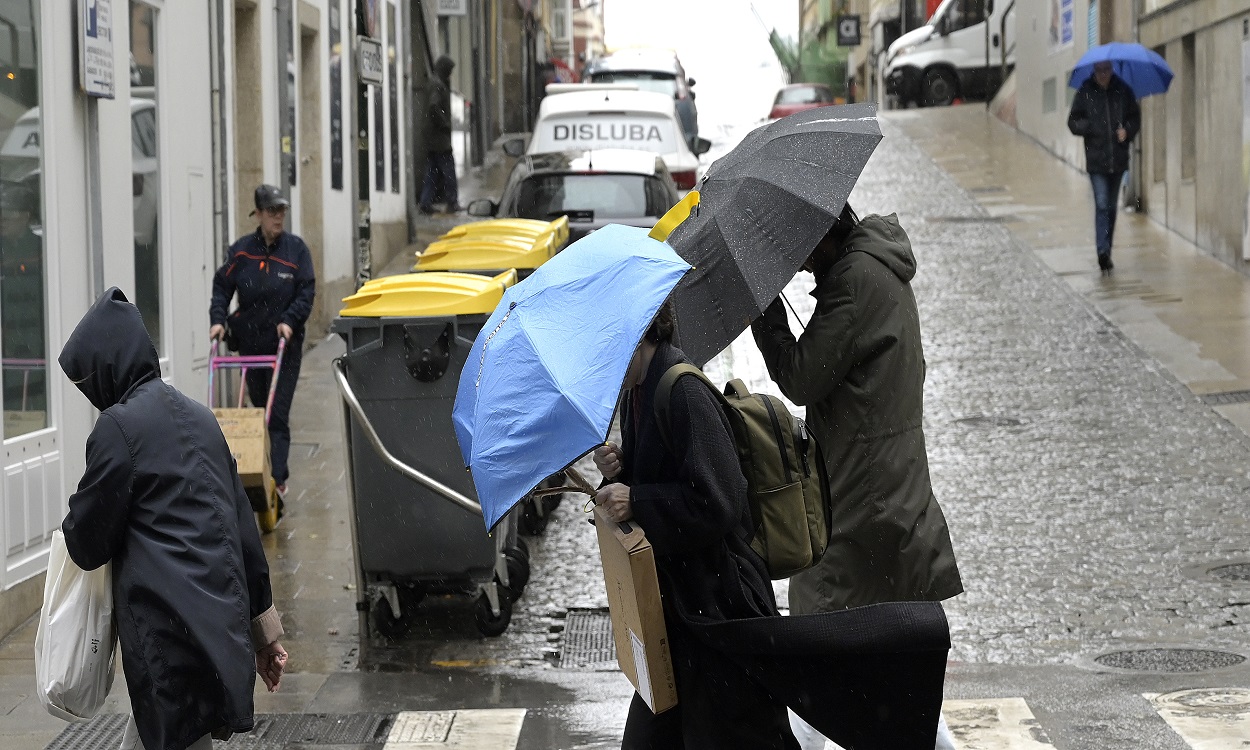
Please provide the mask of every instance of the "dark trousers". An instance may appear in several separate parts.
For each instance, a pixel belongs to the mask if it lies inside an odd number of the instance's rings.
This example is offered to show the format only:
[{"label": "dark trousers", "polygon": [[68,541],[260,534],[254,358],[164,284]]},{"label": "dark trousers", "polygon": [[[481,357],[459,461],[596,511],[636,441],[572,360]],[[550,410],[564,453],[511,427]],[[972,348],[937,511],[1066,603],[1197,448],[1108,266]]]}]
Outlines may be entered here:
[{"label": "dark trousers", "polygon": [[423,185],[420,197],[420,205],[427,209],[431,208],[437,197],[441,195],[448,208],[458,206],[458,187],[454,157],[452,151],[444,152],[427,152],[427,162]]},{"label": "dark trousers", "polygon": [[1118,195],[1124,172],[1120,171],[1111,173],[1094,173],[1088,174],[1093,188],[1095,207],[1095,238],[1097,254],[1101,257],[1110,257],[1117,213]]},{"label": "dark trousers", "polygon": [[[289,418],[302,360],[303,334],[297,334],[287,344],[274,396],[273,406],[268,425],[271,453],[271,471],[275,482],[280,485],[285,484],[289,476],[288,460],[290,445],[290,433]],[[271,369],[250,369],[247,376],[248,395],[254,407],[262,408],[266,405],[272,376]],[[253,351],[240,351],[244,354],[273,354],[274,351]],[[241,344],[240,350],[251,349]]]},{"label": "dark trousers", "polygon": [[678,705],[658,715],[652,713],[642,698],[636,692],[629,709],[621,750],[718,750],[724,748],[750,748],[754,750],[800,750],[790,728],[786,707],[776,702],[723,654],[700,642],[670,619],[668,625],[678,698]]}]

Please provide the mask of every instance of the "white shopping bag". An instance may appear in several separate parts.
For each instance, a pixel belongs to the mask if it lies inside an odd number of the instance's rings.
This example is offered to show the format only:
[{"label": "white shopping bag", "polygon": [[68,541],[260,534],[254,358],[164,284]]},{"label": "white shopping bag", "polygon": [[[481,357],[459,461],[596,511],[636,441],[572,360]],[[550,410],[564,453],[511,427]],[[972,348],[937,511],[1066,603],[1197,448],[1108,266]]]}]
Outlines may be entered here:
[{"label": "white shopping bag", "polygon": [[40,702],[54,716],[69,721],[86,721],[91,719],[105,702],[113,681],[116,641],[110,563],[89,572],[78,567],[69,556],[62,531],[57,528],[52,539],[43,602],[35,641],[36,677]]}]

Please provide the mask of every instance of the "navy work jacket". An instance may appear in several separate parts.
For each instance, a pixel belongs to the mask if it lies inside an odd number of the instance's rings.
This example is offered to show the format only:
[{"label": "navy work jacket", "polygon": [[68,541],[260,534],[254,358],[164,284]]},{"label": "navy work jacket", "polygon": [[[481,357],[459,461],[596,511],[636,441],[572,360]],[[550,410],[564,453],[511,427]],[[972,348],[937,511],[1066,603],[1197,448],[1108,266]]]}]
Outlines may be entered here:
[{"label": "navy work jacket", "polygon": [[[236,241],[231,247],[227,261],[214,275],[210,320],[213,325],[228,323],[241,349],[251,352],[274,352],[277,346],[277,325],[284,322],[293,329],[295,340],[302,340],[305,323],[311,312],[315,295],[315,278],[310,251],[300,236],[287,232],[281,233],[273,245],[266,245],[260,229]],[[230,300],[237,292],[239,300],[238,310],[228,315]]]}]

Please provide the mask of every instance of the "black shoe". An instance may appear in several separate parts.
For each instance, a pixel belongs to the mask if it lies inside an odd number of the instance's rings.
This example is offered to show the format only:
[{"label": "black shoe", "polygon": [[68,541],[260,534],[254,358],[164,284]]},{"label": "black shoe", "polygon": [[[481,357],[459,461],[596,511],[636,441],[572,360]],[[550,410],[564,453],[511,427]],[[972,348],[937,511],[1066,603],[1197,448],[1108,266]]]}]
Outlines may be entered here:
[{"label": "black shoe", "polygon": [[446,213],[451,214],[457,214],[462,212],[465,210],[464,207],[458,204],[455,204],[446,206]]},{"label": "black shoe", "polygon": [[419,204],[418,209],[422,214],[429,215],[433,215],[435,212],[432,206],[420,205]]},{"label": "black shoe", "polygon": [[1111,267],[1110,255],[1098,254],[1097,258],[1099,267],[1104,272],[1109,271]]}]

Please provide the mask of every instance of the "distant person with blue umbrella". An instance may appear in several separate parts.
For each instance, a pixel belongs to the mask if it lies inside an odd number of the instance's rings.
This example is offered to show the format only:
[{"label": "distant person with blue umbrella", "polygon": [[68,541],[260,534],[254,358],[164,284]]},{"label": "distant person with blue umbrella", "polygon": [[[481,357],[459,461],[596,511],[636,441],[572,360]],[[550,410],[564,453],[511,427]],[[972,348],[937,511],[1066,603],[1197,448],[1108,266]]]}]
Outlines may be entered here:
[{"label": "distant person with blue umbrella", "polygon": [[1137,98],[1166,91],[1172,77],[1171,70],[1160,56],[1138,44],[1111,43],[1090,49],[1074,67],[1069,84],[1077,90],[1068,119],[1068,130],[1084,139],[1086,166],[1093,189],[1095,205],[1095,240],[1098,263],[1103,274],[1108,274],[1115,268],[1111,255],[1120,184],[1129,165],[1129,148],[1140,129],[1140,111]]}]

